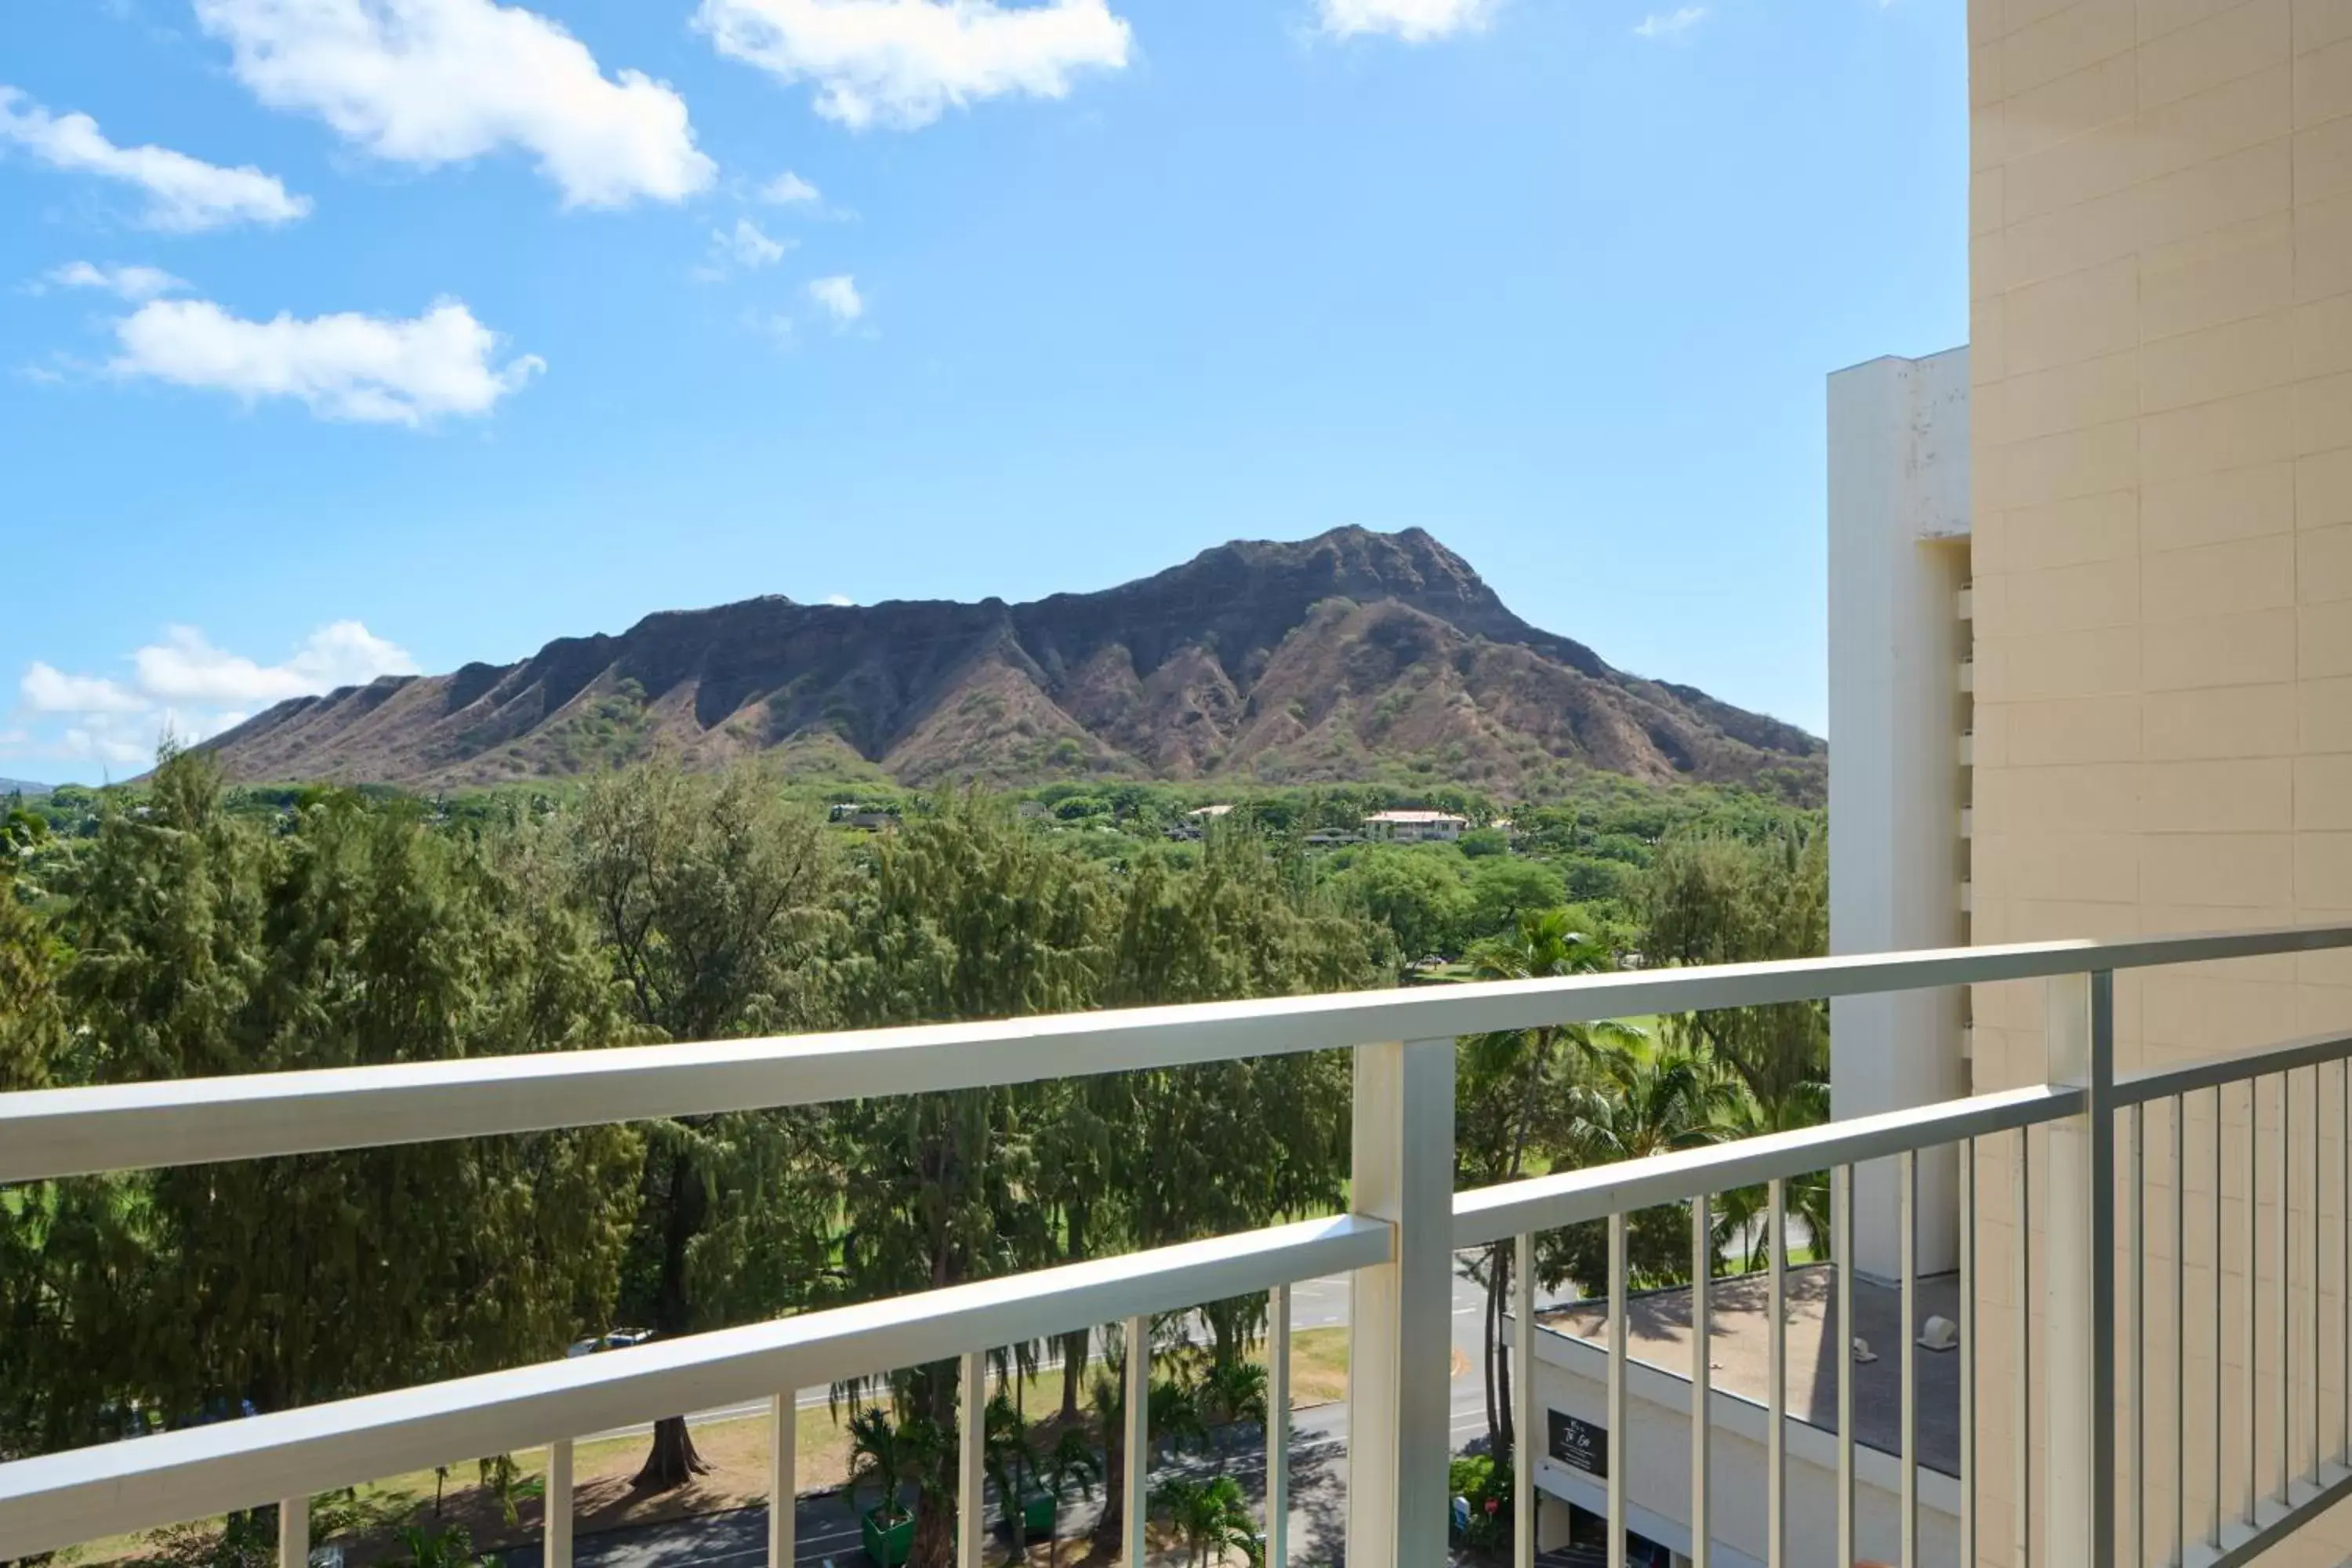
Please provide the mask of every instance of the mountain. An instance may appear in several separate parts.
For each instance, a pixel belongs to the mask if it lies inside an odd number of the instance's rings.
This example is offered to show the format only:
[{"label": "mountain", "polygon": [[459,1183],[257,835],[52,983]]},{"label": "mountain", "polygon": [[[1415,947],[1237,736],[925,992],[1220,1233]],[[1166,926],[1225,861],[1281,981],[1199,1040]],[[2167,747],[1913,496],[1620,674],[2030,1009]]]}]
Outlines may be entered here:
[{"label": "mountain", "polygon": [[28,781],[0,778],[0,798],[20,794],[27,797],[48,795],[51,786]]},{"label": "mountain", "polygon": [[1789,724],[1732,707],[1695,689],[1616,671],[1581,643],[1533,627],[1512,613],[1464,560],[1419,528],[1390,535],[1346,527],[1301,542],[1233,542],[1139,582],[1027,603],[889,602],[869,606],[806,605],[778,595],[647,616],[623,635],[559,639],[516,665],[471,664],[442,677],[394,677],[279,704],[206,743],[232,778],[254,781],[327,780],[440,787],[590,772],[672,746],[698,765],[769,752],[797,771],[925,784],[969,777],[1014,785],[1082,775],[1285,783],[1422,778],[1536,796],[1589,768],[1654,781],[1759,782],[1814,799],[1826,772],[1825,743]]}]

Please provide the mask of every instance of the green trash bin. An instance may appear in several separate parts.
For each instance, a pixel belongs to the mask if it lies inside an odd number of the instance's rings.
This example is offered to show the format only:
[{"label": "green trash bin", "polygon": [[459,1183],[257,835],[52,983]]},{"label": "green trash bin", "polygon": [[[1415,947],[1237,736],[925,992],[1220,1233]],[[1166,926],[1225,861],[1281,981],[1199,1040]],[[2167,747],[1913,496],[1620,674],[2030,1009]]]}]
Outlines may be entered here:
[{"label": "green trash bin", "polygon": [[867,1511],[861,1516],[861,1536],[866,1552],[880,1568],[901,1568],[909,1556],[916,1521],[911,1511],[887,1526],[879,1521],[879,1509]]}]

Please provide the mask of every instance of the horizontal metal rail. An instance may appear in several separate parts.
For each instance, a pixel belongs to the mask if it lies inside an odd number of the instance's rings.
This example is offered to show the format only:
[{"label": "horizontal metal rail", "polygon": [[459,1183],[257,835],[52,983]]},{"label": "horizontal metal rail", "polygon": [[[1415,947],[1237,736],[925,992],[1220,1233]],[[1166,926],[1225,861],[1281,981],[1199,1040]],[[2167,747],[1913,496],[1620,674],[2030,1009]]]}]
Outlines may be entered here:
[{"label": "horizontal metal rail", "polygon": [[2217,1527],[2218,1545],[2203,1541],[2189,1542],[2184,1556],[2185,1568],[2237,1568],[2255,1562],[2352,1495],[2352,1471],[2334,1460],[2322,1461],[2316,1480],[2297,1475],[2285,1485],[2284,1498],[2264,1492],[2251,1502],[2251,1517],[2223,1519]]},{"label": "horizontal metal rail", "polygon": [[1557,1228],[1839,1166],[1853,1164],[2080,1114],[2084,1095],[2079,1089],[2035,1086],[1505,1184],[1456,1194],[1453,1242],[1456,1249],[1487,1244],[1519,1233]]},{"label": "horizontal metal rail", "polygon": [[1635,1016],[1711,1010],[2352,946],[2352,927],[2280,929],[2100,942],[2066,941],[1185,1005],[715,1043],[628,1047],[0,1094],[0,1183],[540,1131],[574,1126],[970,1088]]},{"label": "horizontal metal rail", "polygon": [[2250,1078],[2319,1066],[2352,1057],[2352,1035],[2331,1033],[2304,1037],[2251,1052],[2213,1056],[2181,1065],[2117,1076],[2112,1095],[2118,1108],[2242,1082]]},{"label": "horizontal metal rail", "polygon": [[1301,1279],[1387,1263],[1393,1258],[1394,1228],[1381,1220],[1346,1215],[878,1301],[0,1464],[0,1561],[254,1505],[257,1500],[307,1496],[447,1461],[451,1456],[502,1453],[676,1413],[726,1405],[751,1394],[796,1389],[1256,1291]]}]

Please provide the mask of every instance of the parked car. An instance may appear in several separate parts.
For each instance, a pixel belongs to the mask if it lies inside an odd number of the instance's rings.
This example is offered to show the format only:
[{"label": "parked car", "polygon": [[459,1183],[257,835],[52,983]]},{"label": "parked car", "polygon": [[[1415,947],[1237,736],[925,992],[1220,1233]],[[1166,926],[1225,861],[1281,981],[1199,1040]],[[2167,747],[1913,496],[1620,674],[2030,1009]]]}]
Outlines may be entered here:
[{"label": "parked car", "polygon": [[574,1342],[566,1351],[566,1358],[576,1357],[607,1350],[631,1347],[653,1338],[653,1331],[642,1329],[613,1329],[603,1334]]}]

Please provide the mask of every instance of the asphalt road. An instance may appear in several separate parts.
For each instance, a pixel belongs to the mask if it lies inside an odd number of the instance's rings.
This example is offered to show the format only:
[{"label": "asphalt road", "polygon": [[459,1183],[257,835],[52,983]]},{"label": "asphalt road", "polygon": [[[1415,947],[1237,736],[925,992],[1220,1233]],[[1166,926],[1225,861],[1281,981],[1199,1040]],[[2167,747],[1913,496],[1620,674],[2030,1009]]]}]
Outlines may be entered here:
[{"label": "asphalt road", "polygon": [[[766,1558],[767,1509],[759,1506],[687,1520],[604,1532],[576,1541],[576,1568],[677,1568],[699,1563],[750,1568]],[[1347,1405],[1341,1401],[1292,1413],[1292,1555],[1299,1563],[1338,1563],[1344,1536]],[[1464,1370],[1453,1379],[1448,1436],[1457,1452],[1486,1435],[1482,1332],[1483,1291],[1475,1283],[1457,1276],[1454,1289],[1454,1344]],[[866,1568],[856,1517],[842,1495],[822,1492],[796,1500],[796,1562]],[[1153,1478],[1219,1472],[1233,1475],[1255,1502],[1264,1498],[1264,1442],[1256,1429],[1228,1432],[1221,1453],[1182,1456],[1154,1468]],[[1336,1276],[1298,1282],[1293,1289],[1293,1331],[1339,1326],[1348,1322],[1348,1279]],[[1090,1532],[1102,1505],[1098,1497],[1073,1503],[1061,1530],[1065,1541]],[[697,1414],[697,1421],[761,1414],[765,1400]],[[541,1568],[541,1551],[534,1545],[505,1553],[506,1568]],[[803,1392],[801,1405],[822,1404],[827,1394],[822,1389]],[[642,1425],[597,1436],[647,1432]]]}]

